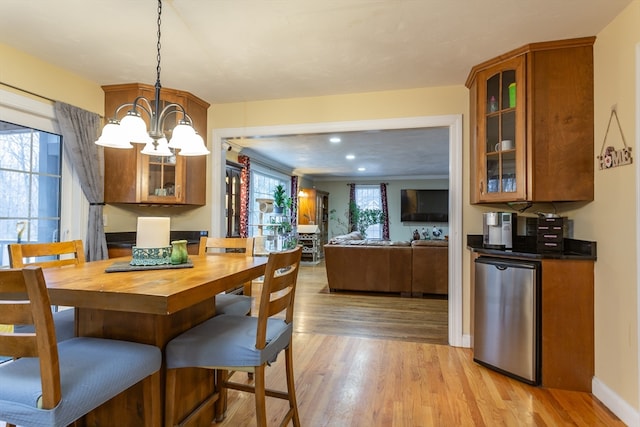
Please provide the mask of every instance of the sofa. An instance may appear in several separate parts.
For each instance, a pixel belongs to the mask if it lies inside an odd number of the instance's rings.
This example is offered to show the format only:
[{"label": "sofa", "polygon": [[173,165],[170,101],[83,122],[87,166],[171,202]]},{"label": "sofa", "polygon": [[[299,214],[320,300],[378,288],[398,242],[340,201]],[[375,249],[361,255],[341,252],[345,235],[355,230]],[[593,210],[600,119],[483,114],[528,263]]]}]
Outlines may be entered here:
[{"label": "sofa", "polygon": [[448,295],[448,242],[443,240],[387,241],[364,239],[359,233],[355,232],[344,236],[337,236],[324,246],[325,261],[329,291],[351,291],[397,293],[403,296],[422,296],[426,294]]}]

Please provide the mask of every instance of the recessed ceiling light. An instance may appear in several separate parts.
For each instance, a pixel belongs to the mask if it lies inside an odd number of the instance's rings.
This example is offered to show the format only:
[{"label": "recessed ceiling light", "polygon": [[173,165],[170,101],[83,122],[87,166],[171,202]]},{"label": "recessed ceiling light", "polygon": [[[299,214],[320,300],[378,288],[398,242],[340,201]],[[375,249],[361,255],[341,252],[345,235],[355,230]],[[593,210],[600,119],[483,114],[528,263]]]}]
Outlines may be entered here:
[{"label": "recessed ceiling light", "polygon": [[332,137],[328,140],[332,143],[337,143],[341,142],[341,138],[339,137]]},{"label": "recessed ceiling light", "polygon": [[364,167],[359,167],[358,170],[359,171],[361,172],[366,170],[366,168]]},{"label": "recessed ceiling light", "polygon": [[346,159],[351,160],[355,159],[355,155],[351,154],[349,154],[345,156]]}]

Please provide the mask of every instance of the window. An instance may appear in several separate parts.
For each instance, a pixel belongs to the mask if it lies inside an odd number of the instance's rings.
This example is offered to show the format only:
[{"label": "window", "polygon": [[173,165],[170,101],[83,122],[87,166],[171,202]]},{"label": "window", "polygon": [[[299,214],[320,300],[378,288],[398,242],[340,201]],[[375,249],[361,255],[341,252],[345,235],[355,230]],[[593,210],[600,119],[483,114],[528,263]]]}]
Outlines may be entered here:
[{"label": "window", "polygon": [[[379,185],[356,185],[355,190],[355,203],[361,210],[368,209],[373,209],[382,210],[382,203],[380,187]],[[374,239],[382,239],[382,224],[375,224],[367,227],[366,234],[367,238]]]},{"label": "window", "polygon": [[[273,193],[275,188],[278,184],[282,184],[286,189],[290,188],[290,177],[261,168],[254,164],[251,169],[250,187],[249,220],[249,225],[257,225],[261,222],[259,207],[259,203],[255,200],[261,198],[273,199]],[[258,235],[258,231],[257,227],[250,227],[250,236],[254,236]]]},{"label": "window", "polygon": [[6,253],[6,244],[18,242],[48,242],[60,240],[61,200],[61,172],[62,168],[61,153],[61,136],[6,122],[0,120],[0,150],[3,154],[0,160],[0,237],[2,266],[8,265],[8,257]]}]

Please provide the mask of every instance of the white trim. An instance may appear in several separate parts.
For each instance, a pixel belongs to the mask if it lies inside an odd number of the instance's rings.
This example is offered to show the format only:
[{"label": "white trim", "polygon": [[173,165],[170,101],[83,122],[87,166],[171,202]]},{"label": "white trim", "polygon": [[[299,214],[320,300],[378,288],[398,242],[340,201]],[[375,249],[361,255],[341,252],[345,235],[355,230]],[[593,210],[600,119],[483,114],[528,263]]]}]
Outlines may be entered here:
[{"label": "white trim", "polygon": [[[224,206],[224,166],[227,151],[223,147],[223,140],[238,137],[341,132],[389,129],[400,129],[434,127],[449,127],[449,179],[450,201],[449,228],[449,295],[448,299],[449,327],[449,345],[469,347],[469,338],[464,337],[462,331],[462,174],[462,115],[443,115],[375,120],[365,120],[359,121],[266,126],[243,128],[226,128],[213,130],[213,152],[219,152],[219,156],[212,156],[212,183],[220,182],[220,185],[212,185],[211,196],[212,206]],[[213,236],[224,236],[224,218],[222,209],[212,209],[211,232]]]},{"label": "white trim", "polygon": [[[88,203],[79,183],[77,176],[66,156],[62,152],[61,210],[61,217],[59,235],[60,240],[85,239],[87,231],[88,213]],[[0,120],[51,133],[60,134],[55,116],[54,106],[49,102],[38,100],[12,92],[0,89]]]},{"label": "white trim", "polygon": [[597,378],[595,376],[592,380],[592,394],[628,426],[640,426],[640,412],[634,408]]},{"label": "white trim", "polygon": [[11,92],[0,89],[0,120],[52,133],[57,133],[57,130],[53,104],[35,100],[31,98]]}]

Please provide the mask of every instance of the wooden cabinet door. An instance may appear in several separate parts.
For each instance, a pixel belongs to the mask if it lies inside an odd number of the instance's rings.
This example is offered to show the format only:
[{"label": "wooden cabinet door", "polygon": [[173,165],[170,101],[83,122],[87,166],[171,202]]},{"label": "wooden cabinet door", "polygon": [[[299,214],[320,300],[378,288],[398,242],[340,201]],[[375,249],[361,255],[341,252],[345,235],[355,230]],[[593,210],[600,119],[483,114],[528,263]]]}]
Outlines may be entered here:
[{"label": "wooden cabinet door", "polygon": [[478,73],[476,111],[477,129],[475,151],[475,158],[476,200],[480,202],[499,202],[525,200],[527,194],[526,175],[525,69],[525,56],[519,56]]},{"label": "wooden cabinet door", "polygon": [[[593,46],[595,36],[575,39],[535,43],[527,45],[473,67],[466,84],[470,91],[471,155],[471,203],[538,202],[559,202],[592,201],[594,196],[593,69]],[[508,139],[507,150],[498,144]]]}]

